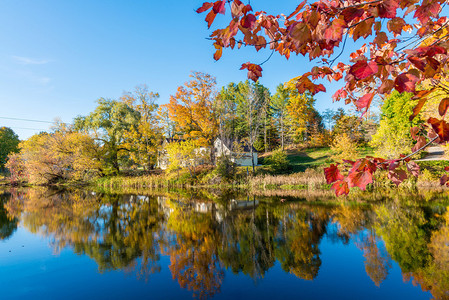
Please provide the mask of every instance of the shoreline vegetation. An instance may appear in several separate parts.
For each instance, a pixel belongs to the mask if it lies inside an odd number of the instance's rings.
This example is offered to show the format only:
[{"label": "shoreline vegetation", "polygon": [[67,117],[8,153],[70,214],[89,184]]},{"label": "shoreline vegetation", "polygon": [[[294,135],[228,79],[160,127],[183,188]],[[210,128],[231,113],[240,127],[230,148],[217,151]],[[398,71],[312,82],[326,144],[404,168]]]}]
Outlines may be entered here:
[{"label": "shoreline vegetation", "polygon": [[[180,170],[173,172],[154,171],[150,174],[144,174],[134,171],[122,175],[101,177],[87,182],[74,181],[70,182],[60,182],[52,186],[68,187],[89,186],[93,188],[104,189],[111,191],[129,190],[136,191],[170,189],[185,189],[236,190],[262,196],[271,196],[300,195],[306,191],[323,191],[327,195],[334,195],[326,181],[323,170],[325,166],[329,164],[329,149],[325,148],[307,149],[303,151],[290,151],[287,156],[288,164],[285,170],[280,170],[274,175],[270,165],[259,165],[256,169],[256,175],[252,175],[246,167],[236,167],[234,176],[231,180],[222,178],[216,168],[212,166],[201,166],[196,169],[192,177],[188,170]],[[444,167],[449,165],[449,161],[424,161],[418,163],[421,168],[421,175],[417,178],[409,178],[399,186],[399,190],[424,189],[431,189],[440,190],[445,188],[440,187],[439,178],[444,172]],[[368,190],[383,189],[396,186],[388,180],[386,174],[380,173],[374,184],[370,185]],[[11,184],[7,176],[3,175],[0,178],[0,185],[7,186]],[[25,182],[19,182],[18,186],[32,186]],[[269,155],[261,158],[263,162]]]},{"label": "shoreline vegetation", "polygon": [[[50,185],[53,186],[66,188],[77,187],[90,187],[96,189],[112,191],[121,191],[125,190],[137,192],[160,190],[186,189],[197,190],[233,190],[259,196],[297,196],[301,197],[309,191],[313,191],[313,194],[325,196],[335,196],[324,176],[323,168],[331,162],[329,148],[318,148],[314,149],[305,149],[301,151],[287,151],[287,157],[288,163],[280,170],[273,170],[272,165],[262,163],[269,161],[270,154],[261,157],[262,164],[256,167],[256,174],[252,175],[250,169],[245,167],[235,167],[233,179],[222,177],[216,167],[210,166],[198,166],[193,174],[186,170],[180,170],[169,172],[164,172],[160,170],[154,170],[146,174],[138,170],[130,171],[121,175],[100,177],[87,182],[75,181],[65,181]],[[421,168],[421,175],[417,178],[410,178],[397,187],[387,178],[386,174],[379,173],[374,184],[369,185],[367,190],[371,192],[377,189],[382,190],[392,188],[403,190],[426,189],[445,190],[439,183],[439,178],[444,172],[444,167],[449,166],[449,161],[423,161],[418,163]],[[12,186],[9,178],[5,175],[0,175],[0,186]],[[35,186],[23,181],[13,185],[17,186]],[[370,149],[365,149],[364,155],[370,154]]]},{"label": "shoreline vegetation", "polygon": [[[342,109],[325,111],[321,116],[315,109],[313,96],[298,94],[293,80],[280,85],[273,96],[265,86],[247,81],[236,84],[231,83],[215,94],[215,78],[206,73],[192,72],[191,81],[180,87],[168,104],[157,105],[158,94],[150,92],[146,86],[139,87],[117,99],[98,99],[96,108],[89,115],[76,117],[72,124],[56,121],[51,132],[41,132],[22,142],[8,127],[1,130],[10,133],[9,143],[15,145],[8,155],[0,157],[0,170],[8,170],[10,179],[0,176],[0,185],[55,186],[67,187],[83,186],[113,189],[234,189],[252,193],[283,194],[287,191],[316,190],[328,191],[334,189],[337,195],[346,195],[357,187],[363,190],[394,187],[399,189],[434,188],[439,187],[439,178],[445,181],[449,178],[444,169],[449,166],[448,161],[414,162],[409,165],[397,163],[409,158],[416,160],[425,155],[424,149],[430,142],[421,146],[413,139],[409,127],[417,125],[409,121],[412,108],[404,109],[403,104],[410,102],[410,94],[392,93],[382,104],[380,115],[363,119]],[[354,173],[354,164],[363,162],[363,166]],[[383,157],[387,160],[379,164],[380,159],[374,157]],[[381,170],[387,162],[389,171]],[[204,90],[199,91],[197,86],[203,86]],[[394,123],[383,124],[388,120]]]}]

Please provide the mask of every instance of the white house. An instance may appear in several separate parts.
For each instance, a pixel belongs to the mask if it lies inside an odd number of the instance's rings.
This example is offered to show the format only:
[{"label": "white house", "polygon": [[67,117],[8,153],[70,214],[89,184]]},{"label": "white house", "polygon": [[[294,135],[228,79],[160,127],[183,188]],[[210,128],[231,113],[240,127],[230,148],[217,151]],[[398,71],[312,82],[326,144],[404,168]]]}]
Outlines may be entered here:
[{"label": "white house", "polygon": [[[234,142],[224,142],[218,137],[214,142],[214,154],[216,158],[218,158],[224,155],[229,156],[231,160],[240,166],[252,166],[251,157],[251,153],[250,148],[242,143]],[[181,142],[186,140],[181,139],[165,138],[162,144],[162,150],[158,152],[157,167],[163,170],[167,169],[170,163],[169,157],[167,152],[165,148],[169,143],[176,142]],[[199,160],[194,163],[198,165],[210,163],[210,161],[204,158],[210,157],[210,149],[205,147],[201,147],[194,150],[198,155]],[[257,152],[253,147],[253,155],[254,165],[258,165],[258,157]]]},{"label": "white house", "polygon": [[258,156],[257,152],[253,147],[253,153],[251,158],[251,151],[250,147],[243,143],[239,142],[232,142],[231,140],[227,140],[223,141],[219,138],[217,138],[214,143],[215,157],[221,157],[222,155],[226,155],[230,157],[233,162],[240,166],[252,166],[252,158],[254,162],[254,166],[258,164]]}]

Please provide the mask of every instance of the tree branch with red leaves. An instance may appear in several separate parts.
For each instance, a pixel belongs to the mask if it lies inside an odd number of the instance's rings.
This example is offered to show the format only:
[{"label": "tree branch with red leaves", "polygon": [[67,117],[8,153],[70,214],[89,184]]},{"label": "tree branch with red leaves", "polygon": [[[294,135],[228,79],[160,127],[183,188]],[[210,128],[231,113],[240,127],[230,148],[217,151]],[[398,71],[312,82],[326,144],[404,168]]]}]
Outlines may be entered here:
[{"label": "tree branch with red leaves", "polygon": [[[394,89],[400,92],[408,92],[414,94],[413,100],[418,100],[412,114],[411,119],[417,116],[433,92],[438,88],[438,83],[425,90],[422,87],[446,78],[449,65],[449,43],[448,18],[441,13],[446,3],[446,0],[383,0],[369,1],[351,0],[345,1],[323,0],[312,3],[301,2],[292,13],[283,15],[271,15],[262,10],[254,12],[252,6],[239,0],[221,0],[213,2],[206,2],[196,12],[207,13],[206,20],[210,29],[218,13],[230,17],[228,26],[213,31],[210,36],[216,50],[213,59],[220,60],[223,48],[233,48],[243,45],[252,46],[258,51],[267,47],[288,59],[291,54],[307,56],[314,62],[310,70],[299,76],[295,85],[300,93],[308,91],[313,95],[327,90],[320,80],[337,81],[344,81],[344,87],[338,90],[333,96],[334,101],[343,100],[347,103],[352,102],[363,115],[370,107],[375,95],[389,95]],[[351,186],[357,186],[363,189],[373,180],[372,176],[375,170],[388,168],[390,178],[396,183],[403,181],[405,171],[397,169],[396,165],[403,162],[416,173],[416,165],[404,160],[386,161],[379,158],[364,158],[353,163],[347,178],[342,180],[337,165],[331,165],[326,172],[326,177],[338,194],[347,194]],[[429,138],[439,143],[449,142],[449,125],[444,119],[449,103],[449,98],[444,98],[440,104],[440,115],[428,119],[429,134],[436,134]],[[362,38],[367,41],[362,47],[349,55],[348,59],[333,65],[342,55],[341,47],[347,46],[347,37],[352,37],[354,43]],[[262,66],[248,61],[239,69],[247,69],[249,79],[256,81],[262,76]],[[426,144],[425,136],[416,137],[416,145],[419,149]],[[230,2],[230,13],[226,11],[225,3]]]}]

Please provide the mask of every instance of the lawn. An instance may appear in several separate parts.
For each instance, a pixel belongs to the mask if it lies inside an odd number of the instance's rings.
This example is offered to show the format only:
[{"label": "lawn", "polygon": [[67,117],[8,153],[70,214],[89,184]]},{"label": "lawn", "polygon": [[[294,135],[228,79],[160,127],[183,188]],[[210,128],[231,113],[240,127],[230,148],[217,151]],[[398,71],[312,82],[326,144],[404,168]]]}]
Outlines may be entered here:
[{"label": "lawn", "polygon": [[[287,150],[287,156],[292,166],[291,169],[292,172],[302,172],[309,168],[315,168],[323,166],[327,166],[335,161],[331,160],[332,152],[329,147],[324,147],[322,148],[311,148],[299,150],[295,149],[291,149]],[[366,146],[364,147],[359,147],[360,157],[371,156],[373,155],[373,148]]]}]

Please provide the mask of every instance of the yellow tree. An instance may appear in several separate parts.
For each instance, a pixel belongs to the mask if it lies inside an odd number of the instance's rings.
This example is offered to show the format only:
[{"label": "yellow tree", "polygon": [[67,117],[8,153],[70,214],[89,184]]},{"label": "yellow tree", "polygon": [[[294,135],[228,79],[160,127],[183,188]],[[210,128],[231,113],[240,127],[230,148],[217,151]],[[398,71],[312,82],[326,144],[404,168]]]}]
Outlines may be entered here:
[{"label": "yellow tree", "polygon": [[314,117],[318,115],[316,111],[313,107],[315,100],[311,95],[306,93],[302,94],[298,93],[296,86],[297,78],[293,78],[284,84],[289,100],[287,107],[287,116],[288,122],[291,128],[293,136],[297,139],[304,139],[308,128],[314,121]]},{"label": "yellow tree", "polygon": [[156,162],[158,146],[162,138],[162,130],[159,125],[157,113],[158,105],[154,102],[159,98],[159,94],[148,91],[148,87],[144,85],[136,87],[135,91],[127,93],[121,97],[121,100],[131,108],[140,114],[139,121],[128,129],[125,133],[125,137],[123,146],[129,150],[129,154],[132,160],[146,169],[152,169]]},{"label": "yellow tree", "polygon": [[188,138],[197,139],[201,145],[207,146],[211,147],[218,132],[218,120],[216,102],[216,93],[215,89],[216,81],[214,77],[208,74],[199,72],[192,72],[190,81],[179,87],[175,95],[170,97],[170,102],[166,105],[169,117],[176,125],[176,130],[183,134],[184,138]]},{"label": "yellow tree", "polygon": [[206,159],[208,152],[206,148],[200,146],[198,140],[184,140],[174,141],[168,144],[165,149],[167,153],[170,164],[168,170],[170,171],[177,170],[180,168],[184,168],[188,169],[191,177],[193,178],[195,168]]},{"label": "yellow tree", "polygon": [[23,164],[24,171],[28,176],[30,182],[36,184],[50,184],[66,180],[87,180],[92,176],[101,172],[102,167],[98,157],[98,147],[90,136],[86,134],[73,131],[62,123],[53,133],[40,133],[19,144],[21,160]]}]

